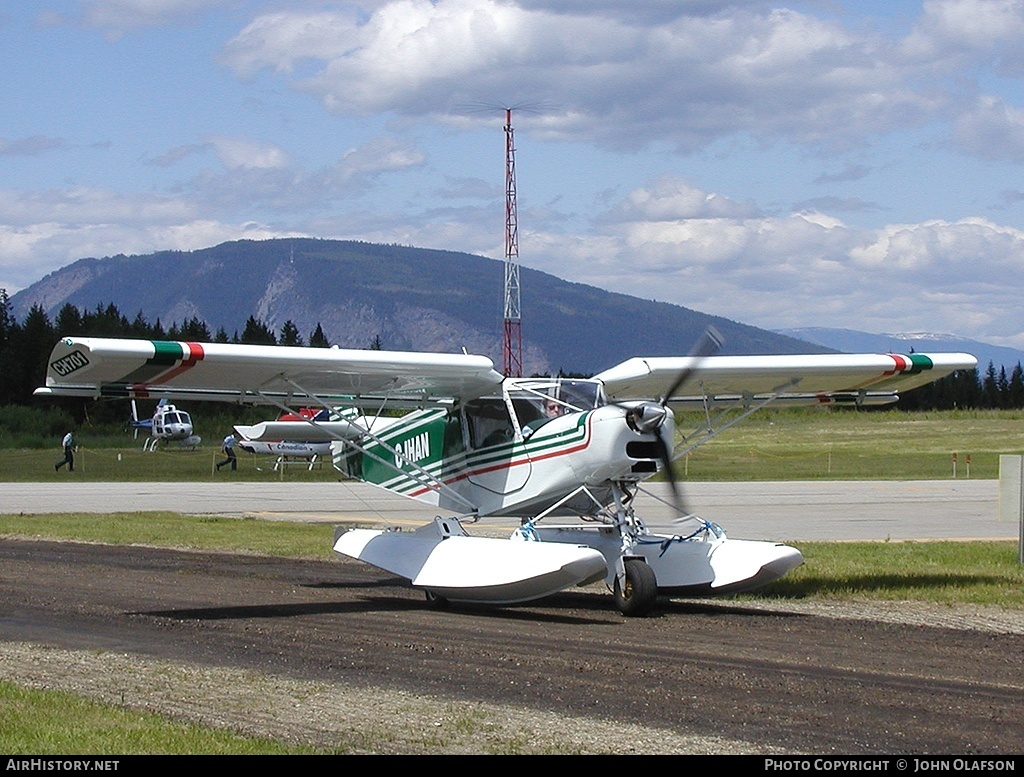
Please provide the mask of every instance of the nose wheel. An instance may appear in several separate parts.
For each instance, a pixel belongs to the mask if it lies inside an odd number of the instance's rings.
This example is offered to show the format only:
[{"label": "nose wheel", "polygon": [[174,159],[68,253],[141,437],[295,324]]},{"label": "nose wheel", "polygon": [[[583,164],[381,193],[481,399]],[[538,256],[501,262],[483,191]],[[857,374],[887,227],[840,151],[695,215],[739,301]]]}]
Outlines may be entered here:
[{"label": "nose wheel", "polygon": [[657,585],[655,573],[647,563],[638,559],[625,559],[624,564],[624,575],[615,579],[613,592],[615,601],[618,608],[624,615],[637,617],[646,615],[653,609],[657,596]]}]

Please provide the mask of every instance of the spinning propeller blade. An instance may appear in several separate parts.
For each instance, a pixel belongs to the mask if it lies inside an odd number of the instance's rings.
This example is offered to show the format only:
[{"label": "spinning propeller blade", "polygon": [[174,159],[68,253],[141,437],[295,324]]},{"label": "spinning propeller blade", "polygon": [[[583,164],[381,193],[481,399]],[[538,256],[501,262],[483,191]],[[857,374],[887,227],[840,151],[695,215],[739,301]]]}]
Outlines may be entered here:
[{"label": "spinning propeller blade", "polygon": [[708,327],[704,332],[698,342],[688,355],[694,362],[680,373],[670,388],[663,396],[659,403],[665,406],[678,389],[693,373],[699,364],[700,360],[714,354],[721,348],[723,341],[721,334],[713,327]]},{"label": "spinning propeller blade", "polygon": [[690,514],[683,503],[682,497],[676,481],[672,461],[672,446],[663,438],[661,430],[665,420],[672,411],[668,406],[671,399],[696,370],[703,359],[716,353],[722,347],[723,337],[714,327],[708,327],[688,355],[689,361],[687,365],[677,376],[669,388],[657,402],[651,401],[624,403],[619,402],[609,403],[624,408],[626,423],[637,432],[654,434],[659,460],[665,472],[672,495],[674,506],[681,515],[686,516]]},{"label": "spinning propeller blade", "polygon": [[[715,354],[721,348],[723,341],[722,335],[713,327],[709,326],[689,354],[692,360],[691,364],[681,371],[669,389],[663,396],[659,403],[663,407],[667,407],[669,401],[676,392],[694,372],[702,359]],[[659,431],[656,435],[659,457],[667,478],[671,492],[674,506],[681,516],[686,516],[690,514],[684,503],[675,475],[670,448]]]}]

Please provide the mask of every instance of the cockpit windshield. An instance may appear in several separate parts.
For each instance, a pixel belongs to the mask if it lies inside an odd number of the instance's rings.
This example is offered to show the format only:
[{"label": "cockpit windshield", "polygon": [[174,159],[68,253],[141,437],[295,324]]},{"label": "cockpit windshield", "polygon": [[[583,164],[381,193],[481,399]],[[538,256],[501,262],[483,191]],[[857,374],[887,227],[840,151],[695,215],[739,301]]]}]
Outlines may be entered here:
[{"label": "cockpit windshield", "polygon": [[600,385],[597,381],[581,379],[553,378],[520,379],[508,383],[507,394],[525,436],[553,418],[570,413],[593,410],[603,403]]},{"label": "cockpit windshield", "polygon": [[551,419],[566,414],[592,410],[604,403],[600,382],[591,380],[559,378],[508,379],[505,384],[505,396],[501,398],[480,398],[467,403],[464,411],[468,426],[469,443],[473,448],[477,448],[512,442],[517,436],[528,437],[541,426]]}]

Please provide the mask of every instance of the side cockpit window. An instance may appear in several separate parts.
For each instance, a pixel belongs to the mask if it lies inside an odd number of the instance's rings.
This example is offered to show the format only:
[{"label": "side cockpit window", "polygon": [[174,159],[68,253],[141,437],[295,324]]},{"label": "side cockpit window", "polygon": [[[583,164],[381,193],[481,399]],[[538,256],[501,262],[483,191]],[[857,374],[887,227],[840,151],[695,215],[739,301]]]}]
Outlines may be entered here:
[{"label": "side cockpit window", "polygon": [[475,449],[498,445],[527,437],[553,418],[590,411],[603,404],[600,384],[593,380],[556,378],[532,378],[528,379],[509,379],[504,383],[505,396],[472,400],[464,406],[469,445]]},{"label": "side cockpit window", "polygon": [[478,399],[467,403],[464,410],[468,428],[470,445],[474,448],[480,448],[511,441],[514,437],[514,427],[506,406],[503,400],[498,398],[491,399]]}]

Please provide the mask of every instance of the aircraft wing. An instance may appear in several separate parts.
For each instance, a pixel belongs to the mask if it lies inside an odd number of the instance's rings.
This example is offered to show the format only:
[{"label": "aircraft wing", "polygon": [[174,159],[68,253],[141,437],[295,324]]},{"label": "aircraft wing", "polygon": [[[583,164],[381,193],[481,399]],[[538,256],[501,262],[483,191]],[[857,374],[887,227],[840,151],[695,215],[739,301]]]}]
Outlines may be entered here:
[{"label": "aircraft wing", "polygon": [[602,381],[608,401],[659,400],[682,377],[678,387],[668,400],[671,405],[776,397],[791,404],[815,404],[834,401],[859,401],[869,405],[896,401],[896,393],[927,384],[957,371],[974,369],[977,365],[976,357],[963,353],[907,354],[762,355],[754,356],[660,357],[630,359],[595,376]]},{"label": "aircraft wing", "polygon": [[97,397],[159,397],[264,404],[290,403],[315,398],[339,403],[368,404],[388,400],[409,405],[474,398],[495,389],[503,379],[488,358],[474,355],[274,346],[75,337],[65,337],[56,344],[49,359],[45,386],[35,390],[37,395]]}]

